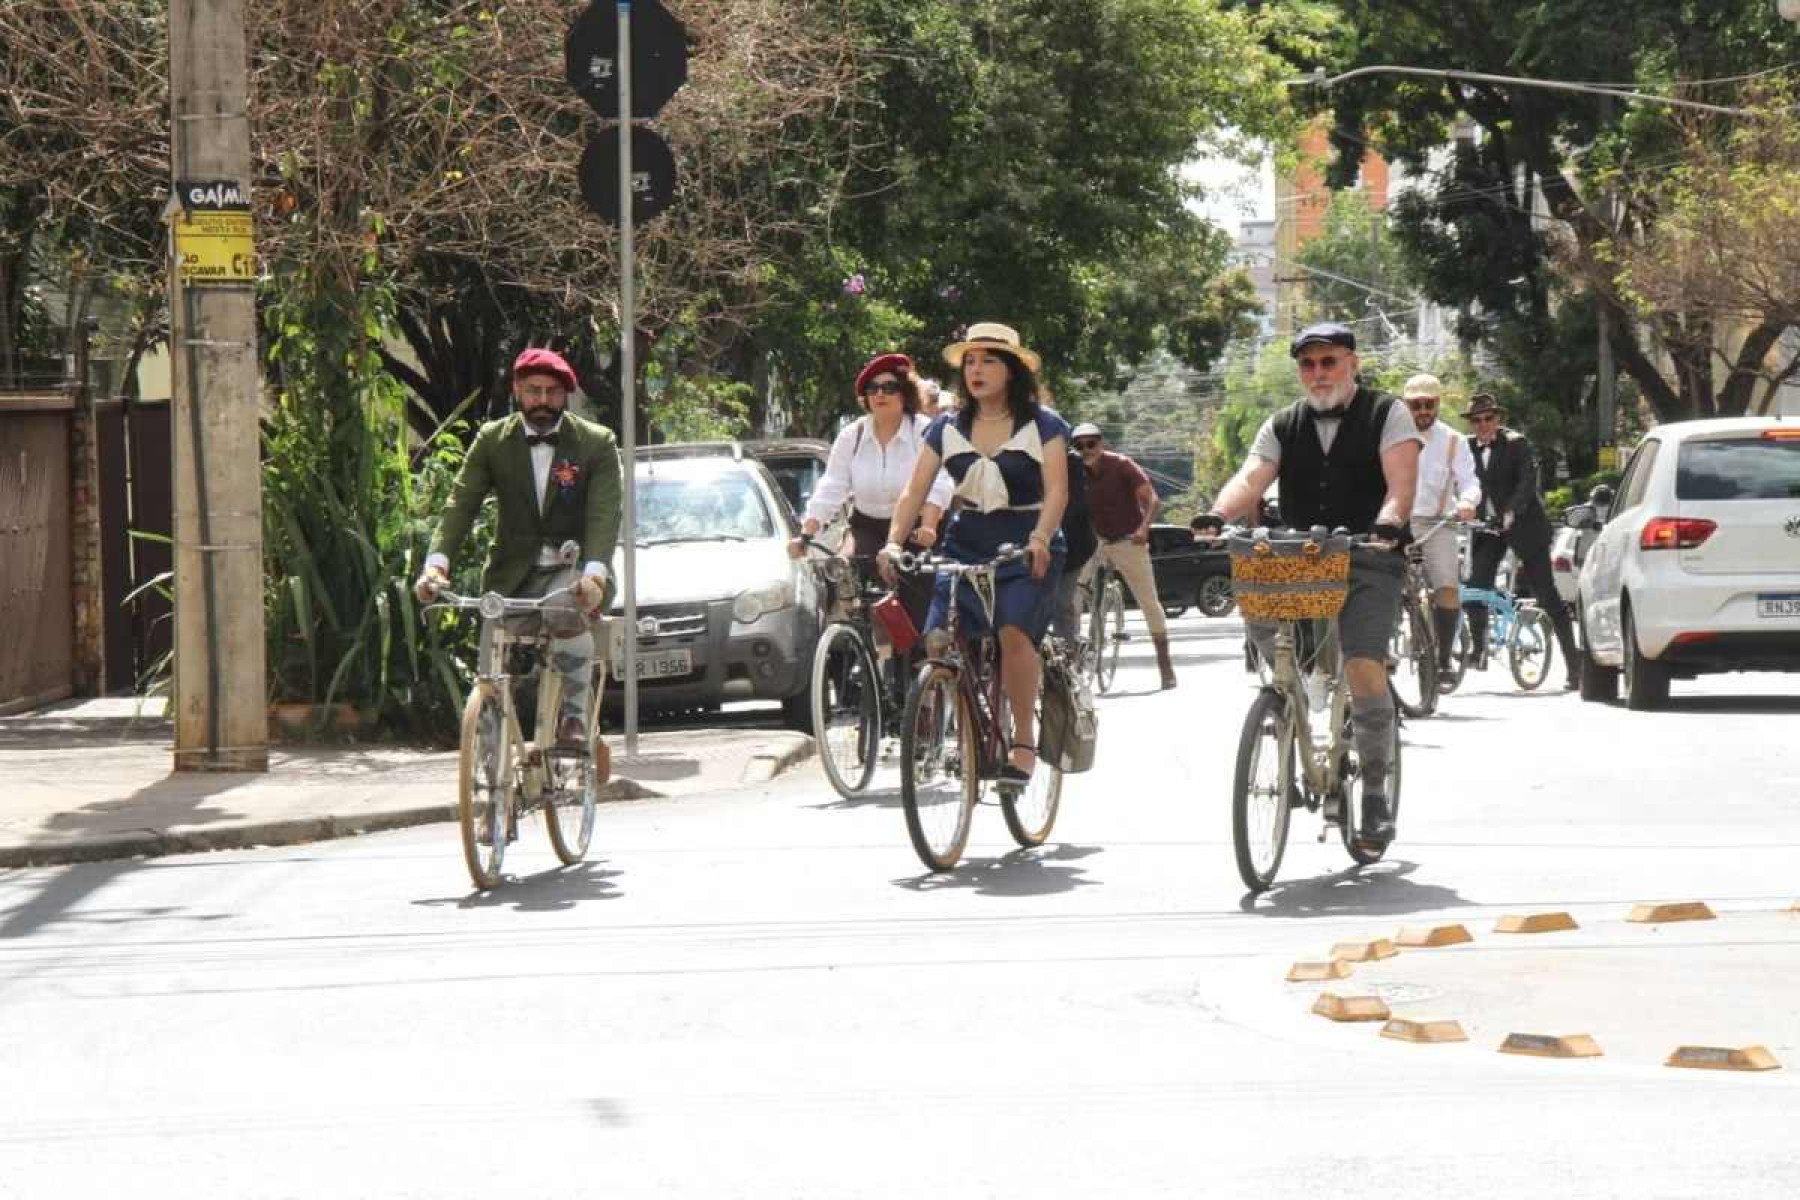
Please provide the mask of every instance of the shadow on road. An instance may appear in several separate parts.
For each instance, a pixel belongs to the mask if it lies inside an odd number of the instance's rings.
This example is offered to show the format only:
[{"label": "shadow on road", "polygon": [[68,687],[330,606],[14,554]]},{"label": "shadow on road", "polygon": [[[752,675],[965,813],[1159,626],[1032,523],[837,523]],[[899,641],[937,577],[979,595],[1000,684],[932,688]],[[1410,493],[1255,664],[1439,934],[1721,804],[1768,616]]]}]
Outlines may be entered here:
[{"label": "shadow on road", "polygon": [[817,804],[807,805],[808,809],[825,811],[838,810],[851,810],[869,807],[898,808],[903,802],[900,789],[896,786],[882,788],[872,787],[857,796],[848,798],[835,795],[832,800]]},{"label": "shadow on road", "polygon": [[1407,879],[1417,868],[1417,864],[1404,861],[1390,861],[1366,867],[1355,867],[1330,876],[1277,884],[1260,897],[1248,892],[1240,901],[1240,909],[1250,915],[1285,918],[1351,915],[1389,915],[1467,906],[1471,904],[1452,888],[1431,884],[1416,884]]},{"label": "shadow on road", "polygon": [[967,858],[952,872],[927,874],[890,881],[896,886],[918,892],[949,890],[972,890],[981,895],[1019,897],[1055,894],[1086,886],[1097,886],[1099,881],[1086,878],[1082,868],[1064,865],[1101,853],[1102,847],[1064,844],[1044,848],[1015,850],[1002,855],[983,858]]},{"label": "shadow on road", "polygon": [[460,909],[512,908],[521,912],[553,912],[569,910],[584,902],[621,898],[623,893],[612,881],[624,872],[593,862],[584,862],[571,867],[561,867],[520,877],[508,875],[499,887],[487,892],[477,892],[461,896],[414,900],[412,904],[423,907],[441,907],[453,905]]}]

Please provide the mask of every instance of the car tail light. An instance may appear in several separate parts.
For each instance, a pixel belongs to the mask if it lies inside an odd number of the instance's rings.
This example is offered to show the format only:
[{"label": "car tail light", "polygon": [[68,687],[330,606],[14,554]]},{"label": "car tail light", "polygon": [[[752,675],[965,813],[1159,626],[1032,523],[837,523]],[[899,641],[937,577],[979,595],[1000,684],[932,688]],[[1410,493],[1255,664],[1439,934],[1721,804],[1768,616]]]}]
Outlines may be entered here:
[{"label": "car tail light", "polygon": [[1684,631],[1676,635],[1671,641],[1672,645],[1692,644],[1715,641],[1719,639],[1719,633],[1711,631]]},{"label": "car tail light", "polygon": [[1800,440],[1800,427],[1781,427],[1768,429],[1762,432],[1761,437],[1766,440]]},{"label": "car tail light", "polygon": [[1708,539],[1716,528],[1716,522],[1707,519],[1658,517],[1645,523],[1640,535],[1640,550],[1695,549]]}]

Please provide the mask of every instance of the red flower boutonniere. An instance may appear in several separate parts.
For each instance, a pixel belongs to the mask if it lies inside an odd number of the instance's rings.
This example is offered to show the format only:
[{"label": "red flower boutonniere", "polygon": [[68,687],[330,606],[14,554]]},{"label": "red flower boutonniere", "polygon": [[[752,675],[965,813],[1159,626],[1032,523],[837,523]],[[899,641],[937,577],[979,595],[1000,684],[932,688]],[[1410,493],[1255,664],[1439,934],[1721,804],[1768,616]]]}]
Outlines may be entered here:
[{"label": "red flower boutonniere", "polygon": [[561,490],[566,491],[575,487],[580,478],[581,470],[577,463],[569,461],[564,461],[553,464],[550,473],[551,478]]}]

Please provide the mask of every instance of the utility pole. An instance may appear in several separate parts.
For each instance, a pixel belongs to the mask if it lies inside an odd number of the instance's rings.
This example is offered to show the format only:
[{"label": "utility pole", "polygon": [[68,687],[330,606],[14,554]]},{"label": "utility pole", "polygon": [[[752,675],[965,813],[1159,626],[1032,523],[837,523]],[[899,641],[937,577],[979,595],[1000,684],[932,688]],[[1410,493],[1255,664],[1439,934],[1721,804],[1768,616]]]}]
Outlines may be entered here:
[{"label": "utility pole", "polygon": [[267,712],[262,577],[258,361],[254,301],[256,275],[251,230],[245,0],[171,0],[169,20],[172,160],[170,297],[173,400],[175,632],[174,636],[175,770],[259,771],[267,768]]},{"label": "utility pole", "polygon": [[[1595,291],[1597,336],[1596,349],[1596,410],[1597,466],[1605,471],[1618,467],[1616,400],[1617,373],[1611,339],[1611,317],[1608,289],[1596,287]],[[1616,235],[1618,225],[1613,192],[1607,187],[1602,195],[1609,231]],[[1600,101],[1600,122],[1602,129],[1609,124],[1613,115],[1613,97],[1603,96]]]}]

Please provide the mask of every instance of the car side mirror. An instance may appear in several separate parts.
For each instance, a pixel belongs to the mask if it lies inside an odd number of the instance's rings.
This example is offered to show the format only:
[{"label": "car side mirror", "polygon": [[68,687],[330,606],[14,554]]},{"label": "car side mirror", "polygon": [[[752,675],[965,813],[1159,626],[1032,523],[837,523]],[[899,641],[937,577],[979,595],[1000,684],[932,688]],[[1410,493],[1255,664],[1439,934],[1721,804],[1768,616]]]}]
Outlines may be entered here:
[{"label": "car side mirror", "polygon": [[1600,529],[1601,522],[1595,507],[1589,504],[1570,505],[1564,512],[1563,522],[1566,527],[1583,531]]}]

